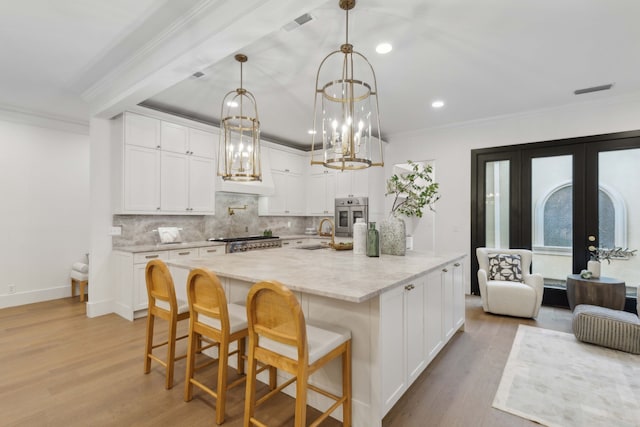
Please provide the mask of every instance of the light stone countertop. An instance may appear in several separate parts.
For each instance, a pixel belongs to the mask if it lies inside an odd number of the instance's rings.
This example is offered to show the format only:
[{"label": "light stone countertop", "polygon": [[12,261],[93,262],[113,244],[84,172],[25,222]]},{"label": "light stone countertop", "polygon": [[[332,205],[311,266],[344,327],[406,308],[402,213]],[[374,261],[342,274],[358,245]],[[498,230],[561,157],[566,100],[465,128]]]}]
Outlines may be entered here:
[{"label": "light stone countertop", "polygon": [[[187,242],[167,244],[139,245],[116,247],[111,248],[113,251],[117,251],[131,253],[149,252],[170,250],[177,249],[183,249],[218,246],[225,246],[224,242],[197,241],[195,242]],[[301,234],[297,235],[291,235],[277,236],[282,240],[309,239],[328,239],[328,237],[323,237],[316,235],[308,235]],[[339,238],[335,238],[335,242],[346,241],[350,241],[353,239]]]},{"label": "light stone countertop", "polygon": [[112,250],[115,251],[131,253],[149,252],[162,251],[166,251],[178,249],[184,249],[219,246],[224,246],[225,242],[219,242],[199,241],[197,242],[189,242],[165,244],[143,245],[138,245],[118,247],[113,247]]},{"label": "light stone countertop", "polygon": [[408,283],[424,274],[441,268],[450,263],[463,259],[466,254],[446,254],[436,255],[412,251],[408,251],[406,256],[381,255],[379,258],[356,255],[351,251],[337,251],[330,249],[307,250],[292,248],[278,248],[229,254],[207,259],[168,260],[167,265],[189,269],[198,268],[206,268],[220,276],[250,282],[257,282],[263,280],[276,280],[295,291],[359,303],[374,297],[391,288]]}]

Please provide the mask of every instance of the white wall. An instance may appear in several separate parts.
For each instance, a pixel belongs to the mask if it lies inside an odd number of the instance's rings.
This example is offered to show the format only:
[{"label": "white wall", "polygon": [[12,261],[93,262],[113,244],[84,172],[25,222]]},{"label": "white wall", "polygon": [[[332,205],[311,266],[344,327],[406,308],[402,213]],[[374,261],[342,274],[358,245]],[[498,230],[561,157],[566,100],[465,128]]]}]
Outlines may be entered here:
[{"label": "white wall", "polygon": [[[89,144],[88,129],[80,126],[68,126],[60,123],[60,129],[25,123],[30,120],[9,121],[0,115],[0,223],[2,227],[0,250],[0,308],[65,297],[70,295],[69,271],[73,262],[84,260],[89,250]],[[9,284],[15,285],[16,294],[9,294]],[[48,121],[45,126],[49,126],[53,123]]]},{"label": "white wall", "polygon": [[[436,213],[434,223],[436,252],[463,252],[470,256],[471,210],[470,204],[471,160],[470,153],[473,149],[609,133],[640,129],[640,95],[633,95],[597,102],[589,102],[525,114],[508,116],[398,135],[390,137],[385,162],[388,166],[397,163],[405,163],[408,159],[415,160],[435,159],[436,179],[440,184],[441,199],[435,204]],[[429,238],[422,233],[414,233],[414,249],[429,248]],[[468,289],[470,282],[470,272],[468,267],[471,262],[467,258],[465,275]]]}]

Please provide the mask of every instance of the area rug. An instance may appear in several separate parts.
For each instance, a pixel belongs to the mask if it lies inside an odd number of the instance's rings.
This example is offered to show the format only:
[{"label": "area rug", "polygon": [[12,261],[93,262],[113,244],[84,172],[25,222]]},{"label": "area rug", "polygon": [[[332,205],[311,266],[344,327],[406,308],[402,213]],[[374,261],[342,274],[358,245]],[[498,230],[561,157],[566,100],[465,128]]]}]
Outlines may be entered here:
[{"label": "area rug", "polygon": [[528,326],[520,324],[493,403],[493,407],[550,427],[578,427],[593,426],[640,427],[640,356],[579,342],[572,334]]}]

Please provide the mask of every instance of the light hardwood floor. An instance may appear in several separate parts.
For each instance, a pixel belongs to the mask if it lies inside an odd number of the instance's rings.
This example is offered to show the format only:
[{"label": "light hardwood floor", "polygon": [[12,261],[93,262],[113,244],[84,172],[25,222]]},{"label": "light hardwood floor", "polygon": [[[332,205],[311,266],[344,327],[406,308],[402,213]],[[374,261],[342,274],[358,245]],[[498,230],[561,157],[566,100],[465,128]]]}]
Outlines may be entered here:
[{"label": "light hardwood floor", "polygon": [[[187,404],[183,400],[185,359],[176,363],[174,389],[164,390],[164,372],[158,364],[153,365],[150,375],[143,375],[145,322],[143,318],[130,323],[114,314],[91,319],[85,316],[85,306],[76,299],[67,298],[58,300],[0,310],[0,425],[9,426],[214,426],[215,402],[202,392],[195,391],[193,400]],[[467,320],[465,332],[457,334],[383,420],[384,427],[463,426],[532,426],[536,424],[492,408],[491,404],[518,325],[525,324],[569,332],[571,315],[568,310],[542,307],[538,321],[490,315],[483,312],[478,297],[467,297]],[[283,394],[260,408],[259,415],[270,425],[281,426],[292,425],[294,400]],[[242,386],[229,391],[225,426],[234,427],[242,425],[244,390]],[[323,426],[339,426],[337,421],[329,419]],[[159,338],[165,331],[165,327],[156,327]],[[215,384],[215,375],[212,369],[210,385]],[[178,354],[184,350],[184,341],[178,346]],[[312,410],[308,415],[310,419],[318,413]]]}]

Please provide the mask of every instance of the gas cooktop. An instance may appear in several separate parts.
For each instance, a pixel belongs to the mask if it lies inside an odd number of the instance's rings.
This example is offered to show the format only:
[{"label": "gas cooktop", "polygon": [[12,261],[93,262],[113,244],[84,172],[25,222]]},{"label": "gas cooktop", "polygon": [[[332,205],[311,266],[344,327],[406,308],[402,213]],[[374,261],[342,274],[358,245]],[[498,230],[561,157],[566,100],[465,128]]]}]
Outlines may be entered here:
[{"label": "gas cooktop", "polygon": [[232,242],[249,241],[258,240],[273,239],[277,239],[280,237],[276,236],[270,236],[256,235],[254,236],[237,237],[229,238],[211,238],[207,239],[208,241],[219,242]]}]

